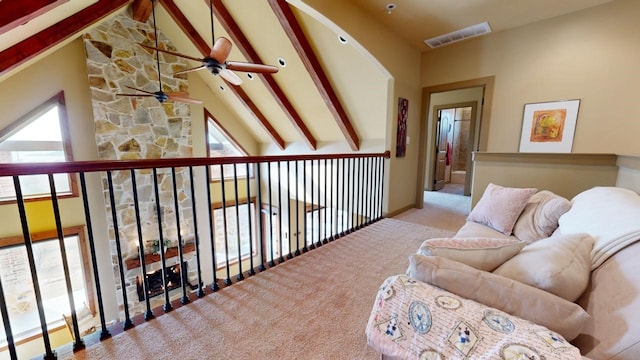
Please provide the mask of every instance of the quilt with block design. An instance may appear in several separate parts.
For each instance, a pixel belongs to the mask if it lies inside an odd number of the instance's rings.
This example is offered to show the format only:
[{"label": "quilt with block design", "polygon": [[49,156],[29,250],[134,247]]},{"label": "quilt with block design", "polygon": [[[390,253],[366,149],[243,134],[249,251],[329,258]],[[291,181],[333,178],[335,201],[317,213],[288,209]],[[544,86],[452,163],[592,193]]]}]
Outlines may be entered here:
[{"label": "quilt with block design", "polygon": [[368,344],[380,353],[396,358],[411,359],[528,359],[532,360],[545,359],[582,359],[579,351],[558,334],[544,327],[461,297],[425,283],[411,279],[405,275],[398,275],[387,278],[379,290],[366,329]]}]

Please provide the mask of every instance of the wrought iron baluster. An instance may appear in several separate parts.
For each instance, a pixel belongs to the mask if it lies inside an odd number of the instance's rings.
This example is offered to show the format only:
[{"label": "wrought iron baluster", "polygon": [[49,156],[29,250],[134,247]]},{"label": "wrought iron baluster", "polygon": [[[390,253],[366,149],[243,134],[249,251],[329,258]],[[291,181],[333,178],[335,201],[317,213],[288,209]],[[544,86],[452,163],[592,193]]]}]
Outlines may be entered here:
[{"label": "wrought iron baluster", "polygon": [[208,221],[210,233],[210,238],[212,261],[212,268],[213,278],[212,283],[210,286],[211,290],[215,292],[215,291],[219,290],[219,286],[217,278],[217,260],[216,256],[215,235],[215,229],[214,225],[215,221],[214,212],[212,209],[211,194],[210,184],[211,178],[211,173],[210,166],[206,165],[205,168],[206,183],[207,205],[209,217],[209,221]]},{"label": "wrought iron baluster", "polygon": [[279,262],[281,263],[285,261],[283,254],[282,235],[283,231],[282,226],[282,193],[281,188],[282,190],[281,171],[281,162],[279,161],[277,162],[278,176],[278,229],[279,257]]},{"label": "wrought iron baluster", "polygon": [[269,227],[269,241],[270,257],[268,263],[271,267],[275,266],[274,244],[273,233],[273,218],[272,195],[273,197],[272,191],[271,162],[267,162],[267,174],[268,178],[267,182],[268,188],[268,205]]},{"label": "wrought iron baluster", "polygon": [[[313,180],[314,170],[314,161],[310,160],[311,169],[310,180],[310,199],[311,209],[310,213],[311,217],[310,226],[310,242],[309,249],[314,249],[317,247],[314,243],[314,220],[315,216],[314,212],[315,208],[314,199],[314,184]],[[308,213],[306,213],[304,218],[306,218]]]},{"label": "wrought iron baluster", "polygon": [[[195,251],[197,274],[198,287],[196,295],[199,298],[203,297],[205,294],[203,287],[201,264],[200,243],[199,236],[197,215],[195,195],[195,188],[193,172],[193,166],[189,166],[190,193],[191,197],[192,208],[192,212],[194,231],[194,237]],[[206,180],[207,188],[207,192],[209,192],[208,182],[209,184],[208,177]]]},{"label": "wrought iron baluster", "polygon": [[233,166],[234,184],[235,204],[236,226],[236,234],[238,253],[238,272],[237,279],[240,281],[244,279],[242,268],[242,259],[241,238],[240,219],[239,206],[238,185],[237,168],[237,164],[234,163]]},{"label": "wrought iron baluster", "polygon": [[[321,210],[320,187],[320,161],[318,158],[315,174],[316,172],[316,182],[317,196],[318,194],[317,201],[317,210],[313,212],[317,212],[318,223],[317,234],[318,232],[316,247],[322,246],[321,238]],[[312,188],[312,194],[314,189]],[[312,175],[313,177],[313,170]],[[313,165],[313,159],[312,162]]]},{"label": "wrought iron baluster", "polygon": [[247,211],[249,243],[249,255],[250,267],[248,271],[249,276],[255,274],[254,266],[253,251],[253,238],[252,229],[253,225],[252,220],[251,202],[250,179],[250,163],[245,163],[246,171],[246,181],[247,203]]},{"label": "wrought iron baluster", "polygon": [[382,218],[383,210],[383,191],[384,185],[383,187],[384,182],[385,166],[384,158],[381,158],[381,162],[380,169],[381,167],[380,183],[380,187],[379,192],[380,196],[379,207],[379,218]]},{"label": "wrought iron baluster", "polygon": [[38,313],[40,322],[43,340],[45,347],[45,359],[55,359],[56,355],[52,350],[44,310],[41,292],[36,266],[32,241],[28,224],[27,216],[19,178],[19,176],[13,176],[13,180],[22,229],[24,242],[30,269],[37,306]]},{"label": "wrought iron baluster", "polygon": [[171,311],[173,307],[170,301],[168,285],[167,282],[165,246],[162,222],[162,208],[160,202],[157,168],[152,169],[155,200],[156,218],[158,227],[159,247],[161,266],[161,272],[165,301],[163,307],[164,313]]},{"label": "wrought iron baluster", "polygon": [[307,209],[306,202],[306,160],[303,160],[303,170],[302,168],[303,176],[303,232],[304,230],[303,239],[304,239],[302,251],[303,253],[308,251],[309,250],[307,246],[307,214],[306,207]]},{"label": "wrought iron baluster", "polygon": [[119,233],[116,209],[117,205],[115,201],[112,176],[112,171],[107,171],[107,181],[109,192],[109,196],[111,207],[111,211],[117,255],[122,292],[123,300],[123,308],[125,315],[125,319],[122,327],[126,330],[134,326],[129,314],[128,299],[125,286],[124,269],[122,258],[122,254]]},{"label": "wrought iron baluster", "polygon": [[224,281],[225,285],[231,285],[232,283],[230,276],[229,248],[228,241],[227,215],[226,208],[226,196],[225,183],[224,168],[223,164],[220,164],[220,172],[221,182],[220,180],[221,188],[222,201],[223,223],[223,230],[224,244],[225,256],[226,274],[226,278]]},{"label": "wrought iron baluster", "polygon": [[346,169],[347,163],[345,158],[342,158],[342,200],[341,207],[342,211],[341,218],[341,225],[342,225],[339,237],[343,236],[346,232],[346,224],[345,224],[347,208],[346,204],[346,193],[347,195],[346,187],[347,175]]},{"label": "wrought iron baluster", "polygon": [[323,215],[324,213],[323,220],[323,243],[326,244],[328,243],[327,230],[327,212],[328,208],[327,197],[327,160],[325,157],[324,162],[324,208]]},{"label": "wrought iron baluster", "polygon": [[256,176],[257,178],[257,182],[258,194],[257,194],[258,220],[259,225],[258,227],[259,235],[258,240],[259,238],[260,248],[261,246],[260,255],[261,262],[258,270],[262,271],[266,270],[265,261],[266,252],[265,245],[264,228],[262,212],[262,197],[261,174],[261,164],[258,162],[256,168],[257,172]]},{"label": "wrought iron baluster", "polygon": [[[367,181],[368,185],[367,189],[371,189],[374,187],[373,180],[372,176],[371,175],[373,172],[373,157],[368,157],[367,159],[367,163],[369,171],[367,173]],[[373,202],[373,197],[374,192],[372,190],[367,197],[367,215],[368,219],[367,224],[371,224],[373,221],[373,211],[371,211],[371,205]]]},{"label": "wrought iron baluster", "polygon": [[75,341],[73,347],[75,352],[86,347],[80,335],[75,303],[73,296],[73,290],[71,282],[70,273],[62,224],[60,215],[60,211],[56,188],[53,174],[48,174],[49,185],[50,189],[51,199],[59,246],[63,269],[65,283],[71,314]]},{"label": "wrought iron baluster", "polygon": [[[334,215],[330,215],[331,221],[331,235],[330,240],[332,241],[336,239],[337,229],[338,203],[338,188],[339,168],[335,165],[340,161],[336,159],[331,159],[331,167],[332,171],[331,178],[331,197],[332,209],[335,208]],[[336,223],[334,225],[334,218]],[[333,175],[335,170],[335,176]],[[333,198],[335,194],[335,199]]]},{"label": "wrought iron baluster", "polygon": [[86,181],[84,172],[79,173],[80,179],[82,197],[88,236],[90,253],[96,291],[101,328],[100,341],[110,337],[111,335],[106,325],[103,299],[98,269],[94,235],[93,230],[87,191]]},{"label": "wrought iron baluster", "polygon": [[295,166],[295,190],[296,194],[295,198],[296,200],[295,204],[296,210],[295,222],[296,226],[296,231],[295,235],[296,241],[296,250],[295,255],[297,256],[301,254],[299,241],[300,237],[299,222],[299,180],[298,165],[299,161],[296,159]]},{"label": "wrought iron baluster", "polygon": [[183,248],[183,243],[181,227],[181,223],[179,202],[178,197],[176,175],[176,171],[175,167],[172,167],[171,170],[173,190],[174,205],[174,209],[176,222],[176,228],[178,240],[177,246],[178,252],[180,275],[182,294],[181,300],[180,300],[183,305],[191,301],[187,293],[186,287],[187,279],[187,275],[185,267]]},{"label": "wrought iron baluster", "polygon": [[288,159],[286,163],[287,165],[287,198],[286,196],[288,215],[288,222],[287,220],[288,228],[287,232],[288,236],[287,240],[288,242],[288,247],[289,251],[288,252],[287,259],[293,259],[293,254],[291,240],[291,232],[292,228],[291,223],[291,202],[290,179],[290,162]]},{"label": "wrought iron baluster", "polygon": [[141,277],[146,308],[144,316],[145,320],[148,320],[154,318],[154,314],[151,308],[149,296],[149,287],[146,266],[146,261],[141,221],[140,217],[139,200],[137,190],[137,183],[135,169],[131,169],[130,174],[132,185],[132,190],[134,202],[134,208],[136,221],[138,240],[139,245],[138,248],[138,254],[140,261],[141,273],[142,279]]},{"label": "wrought iron baluster", "polygon": [[353,214],[352,207],[353,203],[352,200],[352,196],[354,192],[353,189],[354,189],[353,184],[351,180],[351,158],[347,158],[347,167],[346,171],[347,175],[347,189],[348,187],[347,196],[347,221],[345,233],[347,234],[351,232],[351,229],[353,221]]}]

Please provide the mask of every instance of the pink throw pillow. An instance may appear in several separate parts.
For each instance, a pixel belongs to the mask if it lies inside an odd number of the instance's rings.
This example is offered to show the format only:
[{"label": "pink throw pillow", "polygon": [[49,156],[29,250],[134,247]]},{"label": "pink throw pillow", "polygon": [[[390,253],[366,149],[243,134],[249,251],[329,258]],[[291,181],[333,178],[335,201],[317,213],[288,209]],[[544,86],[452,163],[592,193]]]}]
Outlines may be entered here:
[{"label": "pink throw pillow", "polygon": [[485,190],[481,198],[469,215],[467,220],[479,223],[490,227],[506,235],[511,235],[514,226],[518,218],[524,209],[530,197],[536,193],[538,189],[532,188],[518,188],[504,187],[490,183]]}]

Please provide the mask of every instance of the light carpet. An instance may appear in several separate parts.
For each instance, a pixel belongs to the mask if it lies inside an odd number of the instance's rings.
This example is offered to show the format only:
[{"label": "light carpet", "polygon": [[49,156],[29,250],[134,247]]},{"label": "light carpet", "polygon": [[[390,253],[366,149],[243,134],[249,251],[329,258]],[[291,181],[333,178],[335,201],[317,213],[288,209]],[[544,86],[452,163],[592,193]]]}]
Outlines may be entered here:
[{"label": "light carpet", "polygon": [[471,197],[452,194],[448,192],[438,191],[425,191],[423,196],[424,204],[422,209],[413,208],[395,216],[394,219],[415,223],[455,232],[464,225],[471,208]]},{"label": "light carpet", "polygon": [[433,237],[450,236],[450,232],[394,219],[384,219],[367,227],[249,278],[135,327],[77,353],[58,351],[59,358],[64,359],[379,359],[379,355],[366,345],[365,327],[379,286],[388,276],[405,272],[408,265],[408,256],[416,251],[423,240]]}]

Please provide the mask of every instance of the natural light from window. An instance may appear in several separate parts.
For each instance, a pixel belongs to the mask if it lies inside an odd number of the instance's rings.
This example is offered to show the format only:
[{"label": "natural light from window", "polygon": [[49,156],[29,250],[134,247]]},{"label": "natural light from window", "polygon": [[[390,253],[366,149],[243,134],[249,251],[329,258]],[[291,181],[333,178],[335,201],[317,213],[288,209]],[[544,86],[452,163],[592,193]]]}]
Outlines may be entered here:
[{"label": "natural light from window", "polygon": [[[60,162],[66,160],[64,139],[61,128],[60,108],[58,104],[49,104],[43,107],[45,111],[34,116],[22,119],[15,130],[6,135],[4,139],[0,139],[0,163],[31,163]],[[20,176],[21,190],[25,198],[49,196],[50,192],[49,181],[47,175]],[[0,201],[15,200],[15,191],[12,178],[6,177],[0,179]],[[65,174],[54,174],[57,195],[69,195],[72,190],[69,176]]]},{"label": "natural light from window", "polygon": [[[207,135],[208,153],[210,158],[225,157],[229,157],[246,156],[246,154],[233,143],[222,131],[212,118],[207,118]],[[222,165],[225,179],[233,179],[234,173],[234,168],[233,164]],[[211,180],[221,180],[221,173],[220,166],[216,165],[217,166],[211,166]],[[247,173],[245,164],[236,165],[236,175],[240,178],[245,178]],[[252,169],[250,166],[250,174],[252,173]]]}]

